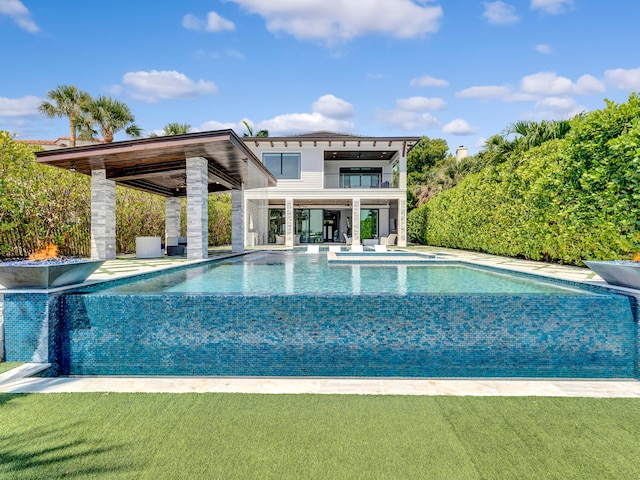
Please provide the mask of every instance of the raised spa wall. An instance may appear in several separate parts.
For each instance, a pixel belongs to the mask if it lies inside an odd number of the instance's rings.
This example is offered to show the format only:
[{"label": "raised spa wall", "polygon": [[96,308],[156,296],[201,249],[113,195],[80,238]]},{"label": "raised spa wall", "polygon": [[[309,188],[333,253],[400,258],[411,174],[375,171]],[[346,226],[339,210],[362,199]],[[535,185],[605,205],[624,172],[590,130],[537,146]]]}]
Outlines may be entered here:
[{"label": "raised spa wall", "polygon": [[[616,378],[638,378],[638,298],[634,296],[538,296],[532,305],[530,298],[512,295],[499,298],[489,295],[408,295],[401,297],[382,295],[274,295],[252,296],[228,295],[84,295],[72,289],[54,293],[8,293],[0,296],[0,320],[4,327],[4,353],[6,361],[47,362],[53,365],[46,375],[178,375],[429,376],[438,377],[489,376]],[[545,320],[530,321],[537,316]],[[468,320],[481,317],[481,322]]]}]

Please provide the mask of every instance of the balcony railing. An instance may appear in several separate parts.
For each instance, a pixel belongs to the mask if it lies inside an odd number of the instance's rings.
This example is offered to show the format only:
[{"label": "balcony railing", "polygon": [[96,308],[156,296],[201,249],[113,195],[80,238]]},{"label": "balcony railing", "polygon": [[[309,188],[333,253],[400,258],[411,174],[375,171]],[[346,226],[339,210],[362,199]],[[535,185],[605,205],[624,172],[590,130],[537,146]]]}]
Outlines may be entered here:
[{"label": "balcony railing", "polygon": [[324,174],[324,188],[356,188],[360,189],[377,188],[398,188],[398,181],[393,174],[355,174],[352,173],[348,174]]}]

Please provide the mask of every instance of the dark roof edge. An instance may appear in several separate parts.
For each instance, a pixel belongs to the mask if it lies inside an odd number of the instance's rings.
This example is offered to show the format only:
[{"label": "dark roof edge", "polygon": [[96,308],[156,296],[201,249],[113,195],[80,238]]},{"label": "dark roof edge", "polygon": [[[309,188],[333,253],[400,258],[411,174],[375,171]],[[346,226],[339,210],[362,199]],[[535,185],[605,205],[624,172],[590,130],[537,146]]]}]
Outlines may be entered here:
[{"label": "dark roof edge", "polygon": [[[217,130],[198,132],[176,135],[140,138],[108,143],[97,144],[63,148],[52,150],[48,150],[35,153],[39,157],[43,157],[59,155],[63,152],[67,153],[86,152],[93,150],[107,151],[112,149],[149,144],[156,144],[169,143],[178,140],[187,140],[223,137],[228,136],[237,140],[241,140],[232,129],[226,129],[224,130]],[[250,151],[251,156],[255,157]]]}]

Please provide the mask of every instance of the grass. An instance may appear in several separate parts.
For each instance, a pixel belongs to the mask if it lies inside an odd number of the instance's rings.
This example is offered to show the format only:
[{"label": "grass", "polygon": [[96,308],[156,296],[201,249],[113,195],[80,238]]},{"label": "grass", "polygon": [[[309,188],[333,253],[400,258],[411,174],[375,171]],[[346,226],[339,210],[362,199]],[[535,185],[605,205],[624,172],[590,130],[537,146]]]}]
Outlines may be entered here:
[{"label": "grass", "polygon": [[17,367],[23,364],[22,362],[0,362],[0,374],[1,374],[12,369]]},{"label": "grass", "polygon": [[173,394],[45,394],[18,395],[0,394],[0,478],[41,478],[210,478],[401,479],[432,478],[445,479],[640,478],[640,400],[632,399],[371,396],[317,395]]}]

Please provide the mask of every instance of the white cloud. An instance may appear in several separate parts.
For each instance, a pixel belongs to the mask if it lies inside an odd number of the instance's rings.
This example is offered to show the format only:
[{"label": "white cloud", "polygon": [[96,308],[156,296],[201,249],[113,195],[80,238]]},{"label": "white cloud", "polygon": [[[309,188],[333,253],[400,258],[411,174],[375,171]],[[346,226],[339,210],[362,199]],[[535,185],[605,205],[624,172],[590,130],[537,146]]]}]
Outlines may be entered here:
[{"label": "white cloud", "polygon": [[587,95],[604,92],[605,88],[603,83],[591,75],[584,75],[580,77],[576,83],[565,77],[559,76],[554,72],[540,72],[523,77],[521,81],[521,92],[535,95],[546,96],[581,95]]},{"label": "white cloud", "polygon": [[551,49],[550,45],[546,44],[539,44],[534,47],[537,52],[545,54],[549,54],[552,53],[552,49]]},{"label": "white cloud", "polygon": [[608,83],[617,88],[630,91],[640,90],[640,68],[630,69],[625,69],[619,68],[605,71],[605,77]]},{"label": "white cloud", "polygon": [[248,131],[242,121],[246,121],[250,125],[255,133],[255,124],[250,120],[244,117],[241,121],[237,122],[221,122],[214,120],[207,121],[200,125],[199,129],[193,131],[199,131],[220,130],[229,129],[234,130],[237,134],[241,136]]},{"label": "white cloud", "polygon": [[322,96],[311,106],[314,113],[318,113],[328,118],[337,119],[343,119],[352,117],[354,114],[354,108],[352,104],[330,94]]},{"label": "white cloud", "polygon": [[355,132],[355,125],[347,119],[354,115],[353,104],[330,94],[322,96],[312,104],[312,113],[287,113],[256,123],[246,118],[238,122],[221,122],[214,120],[208,121],[201,125],[201,130],[232,129],[241,136],[248,131],[243,122],[244,120],[250,125],[254,132],[265,129],[269,131],[270,136],[287,135],[313,132],[318,131],[328,131],[346,133]]},{"label": "white cloud", "polygon": [[435,117],[428,113],[422,113],[397,109],[395,110],[379,110],[377,113],[377,119],[381,122],[392,128],[395,128],[407,131],[423,131],[436,128],[439,126],[439,122]]},{"label": "white cloud", "polygon": [[441,6],[419,5],[411,0],[367,0],[365,6],[362,1],[344,0],[329,2],[325,0],[229,0],[238,4],[250,13],[258,14],[265,19],[268,30],[273,33],[283,32],[301,40],[317,40],[332,44],[346,41],[356,37],[371,34],[384,34],[399,38],[413,38],[436,32],[439,27],[439,21],[443,14]]},{"label": "white cloud", "polygon": [[548,97],[537,101],[534,107],[536,111],[535,118],[546,119],[570,118],[587,109],[585,107],[578,104],[574,99],[567,97]]},{"label": "white cloud", "polygon": [[490,24],[501,25],[505,25],[517,23],[520,19],[516,12],[515,7],[512,6],[501,1],[497,1],[493,2],[484,2],[485,9],[482,16],[485,17]]},{"label": "white cloud", "polygon": [[318,112],[311,113],[294,113],[279,115],[271,119],[260,122],[258,125],[259,130],[265,129],[269,131],[271,135],[275,134],[278,135],[297,134],[318,131],[328,131],[346,133],[354,131],[356,126],[350,121],[327,117]]},{"label": "white cloud", "polygon": [[443,126],[442,131],[448,134],[465,136],[463,135],[472,135],[478,132],[479,128],[470,125],[467,121],[463,119],[457,118]]},{"label": "white cloud", "polygon": [[511,87],[505,86],[475,86],[456,92],[456,97],[463,98],[472,98],[486,101],[500,99],[505,101],[511,97],[513,91]]},{"label": "white cloud", "polygon": [[396,99],[396,108],[389,110],[379,109],[376,114],[377,120],[392,128],[408,131],[423,131],[431,129],[438,128],[440,124],[436,117],[427,112],[446,109],[446,102],[440,98],[432,98],[417,96],[412,97]]},{"label": "white cloud", "polygon": [[11,99],[13,98],[0,97],[0,117],[13,117],[34,116],[38,114],[38,107],[42,100],[35,96],[24,96],[26,97]]},{"label": "white cloud", "polygon": [[573,7],[573,0],[531,0],[531,10],[539,9],[545,13],[556,15],[564,12],[569,9]]},{"label": "white cloud", "polygon": [[182,27],[192,30],[201,32],[205,31],[209,32],[226,31],[224,30],[230,31],[235,29],[235,24],[232,22],[220,16],[217,12],[212,11],[207,14],[206,19],[201,19],[191,14],[188,14],[183,17],[182,23]]},{"label": "white cloud", "polygon": [[24,30],[31,33],[37,33],[40,29],[33,20],[31,12],[28,10],[20,0],[0,0],[0,15],[6,15],[13,19],[18,26]]},{"label": "white cloud", "polygon": [[575,95],[588,95],[605,92],[606,88],[603,82],[592,76],[587,74],[585,74],[578,79],[575,85],[574,90]]},{"label": "white cloud", "polygon": [[410,82],[410,86],[415,87],[445,87],[449,86],[449,82],[443,79],[439,79],[428,75],[425,75],[420,77],[412,79]]},{"label": "white cloud", "polygon": [[521,90],[524,92],[539,95],[558,95],[569,94],[573,88],[573,84],[571,80],[565,77],[562,77],[553,72],[538,72],[538,73],[526,76],[521,79]]},{"label": "white cloud", "polygon": [[429,111],[442,110],[446,108],[446,102],[440,98],[431,98],[415,96],[403,99],[398,99],[396,102],[398,106],[401,110],[412,111]]},{"label": "white cloud", "polygon": [[151,103],[155,103],[162,99],[180,99],[195,98],[202,95],[215,93],[219,90],[213,82],[207,81],[201,79],[196,82],[185,75],[176,71],[160,71],[152,70],[148,72],[144,71],[133,72],[129,72],[124,75],[122,82],[127,88],[130,95],[134,98]]}]

